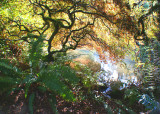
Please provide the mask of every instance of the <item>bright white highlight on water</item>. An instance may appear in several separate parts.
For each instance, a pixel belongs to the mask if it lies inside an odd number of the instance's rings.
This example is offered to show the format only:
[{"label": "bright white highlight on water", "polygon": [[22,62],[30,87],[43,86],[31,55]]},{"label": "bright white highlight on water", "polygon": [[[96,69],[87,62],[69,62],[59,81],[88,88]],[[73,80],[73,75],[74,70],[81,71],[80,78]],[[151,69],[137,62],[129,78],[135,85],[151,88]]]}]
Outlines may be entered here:
[{"label": "bright white highlight on water", "polygon": [[[100,60],[98,53],[95,51],[93,51],[85,49],[76,49],[77,51],[76,53],[72,53],[70,54],[83,55],[81,56],[85,55],[89,56],[89,60],[90,59],[101,64],[101,69],[106,73],[103,73],[103,74],[99,76],[99,81],[103,83],[110,81],[122,81],[120,82],[125,83],[127,84],[128,82],[137,83],[138,81],[137,76],[134,75],[134,66],[135,62],[131,60],[132,59],[128,56],[126,56],[124,60],[122,61],[124,62],[115,63],[115,64],[108,59],[106,60],[107,62],[108,63],[104,63],[104,62]],[[109,55],[106,54],[106,59],[107,57],[108,56],[109,58]],[[79,57],[81,57],[80,55]]]},{"label": "bright white highlight on water", "polygon": [[130,59],[131,58],[126,56],[124,60],[123,59],[123,64],[125,63],[128,66],[123,67],[122,63],[113,64],[108,58],[107,63],[101,62],[99,58],[99,56],[97,52],[94,52],[94,55],[93,53],[95,61],[99,62],[101,64],[101,68],[105,71],[106,71],[105,75],[99,77],[104,79],[102,80],[105,81],[120,81],[124,83],[132,82],[133,83],[137,83],[138,81],[137,76],[135,76],[133,72],[134,72],[134,66],[135,62]]}]

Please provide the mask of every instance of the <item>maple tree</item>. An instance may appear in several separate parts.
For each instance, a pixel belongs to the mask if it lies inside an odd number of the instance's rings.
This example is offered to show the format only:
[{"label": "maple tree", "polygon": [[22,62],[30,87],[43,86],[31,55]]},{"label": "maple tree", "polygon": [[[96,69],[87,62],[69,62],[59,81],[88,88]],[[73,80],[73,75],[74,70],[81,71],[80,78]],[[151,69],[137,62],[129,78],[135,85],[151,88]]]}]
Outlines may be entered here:
[{"label": "maple tree", "polygon": [[[149,15],[158,10],[159,3],[150,8],[147,13],[139,13],[135,12],[135,16],[131,15],[133,8],[140,4],[132,2],[119,0],[113,0],[108,1],[102,0],[98,1],[90,0],[44,0],[28,0],[22,3],[22,1],[18,0],[16,3],[14,0],[9,2],[9,6],[13,5],[13,8],[5,8],[9,10],[9,14],[5,14],[5,10],[2,11],[1,22],[4,26],[3,27],[3,35],[9,34],[8,35],[12,41],[13,40],[17,41],[21,40],[29,42],[33,39],[37,39],[40,37],[44,37],[43,42],[46,42],[48,46],[46,51],[48,52],[47,57],[49,61],[53,61],[52,55],[56,53],[63,52],[72,49],[86,45],[93,47],[99,52],[101,58],[104,58],[102,52],[106,51],[110,53],[111,58],[113,57],[114,59],[123,58],[125,53],[130,45],[131,49],[132,48],[131,44],[136,40],[142,40],[147,43],[149,39],[147,36],[145,28],[146,28],[144,21]],[[139,18],[137,23],[136,18]],[[19,6],[16,8],[17,4]],[[7,25],[3,24],[7,23]]]},{"label": "maple tree", "polygon": [[[40,91],[45,94],[49,92],[48,98],[53,95],[57,94],[64,98],[67,98],[74,101],[73,97],[76,93],[79,94],[76,90],[76,86],[71,84],[72,82],[76,82],[75,74],[71,68],[67,65],[66,58],[57,60],[55,56],[59,57],[59,55],[65,55],[67,51],[79,48],[86,47],[89,49],[95,49],[99,54],[100,59],[107,62],[105,53],[108,52],[111,60],[119,60],[125,57],[125,54],[129,51],[134,49],[139,46],[144,46],[150,43],[153,44],[156,40],[152,43],[153,38],[158,39],[159,29],[159,0],[146,0],[148,1],[140,0],[97,0],[51,0],[4,0],[0,2],[1,7],[0,8],[0,53],[0,74],[2,74],[0,79],[3,90],[10,88],[13,89],[13,87],[22,88],[25,90],[25,97],[29,94],[30,106],[32,105],[35,93]],[[94,78],[93,73],[86,68],[82,74],[87,75],[87,79],[84,75],[84,82],[89,87],[94,88],[90,80]],[[133,94],[127,98],[135,101],[138,99],[132,99],[132,95],[138,96],[140,93],[133,90],[130,90]],[[83,84],[79,88],[83,87],[82,91],[87,91]],[[91,66],[95,66],[99,69],[95,64],[89,64]],[[158,46],[154,46],[155,50],[157,51]],[[150,52],[150,50],[146,51],[144,47],[145,53]],[[155,72],[155,67],[154,65],[153,72]],[[30,110],[33,112],[33,106]],[[129,109],[125,108],[126,112]],[[53,102],[54,99],[50,98]],[[89,93],[85,92],[83,93],[87,94]],[[116,91],[115,96],[117,97]],[[157,58],[155,62],[157,63]],[[157,68],[159,68],[157,64]]]},{"label": "maple tree", "polygon": [[[3,30],[2,31],[5,38],[9,37],[9,40],[19,41],[22,40],[28,42],[34,39],[37,39],[42,36],[44,37],[44,42],[47,42],[48,45],[47,48],[48,55],[47,56],[49,61],[53,61],[52,55],[61,52],[65,52],[70,49],[75,49],[80,46],[85,45],[91,46],[96,48],[99,53],[108,50],[112,55],[117,54],[113,57],[118,57],[120,53],[122,53],[123,48],[124,44],[117,42],[123,41],[127,44],[125,40],[130,40],[130,38],[123,38],[136,31],[135,30],[135,22],[131,18],[128,13],[129,9],[129,5],[125,2],[115,2],[116,4],[112,2],[102,1],[104,0],[98,1],[87,1],[61,0],[57,1],[51,0],[31,0],[25,1],[25,4],[20,0],[16,2],[14,1],[9,2],[9,6],[13,5],[13,7],[8,9],[10,14],[6,14],[5,10],[2,11],[1,20]],[[16,9],[16,5],[19,5]],[[121,52],[118,51],[121,50]]]},{"label": "maple tree", "polygon": [[[111,57],[115,59],[123,58],[125,53],[129,47],[133,48],[131,44],[133,44],[134,40],[142,40],[148,42],[149,38],[147,36],[145,28],[146,28],[144,21],[151,13],[158,10],[159,3],[149,9],[148,13],[139,13],[135,12],[135,16],[131,15],[133,8],[141,3],[135,3],[131,1],[113,0],[108,1],[102,0],[98,1],[90,0],[44,0],[28,0],[22,3],[22,1],[20,0],[16,2],[14,0],[8,3],[11,5],[16,5],[8,9],[10,13],[5,15],[5,9],[2,13],[1,19],[2,19],[1,24],[9,23],[5,27],[3,34],[7,34],[13,41],[13,39],[17,41],[21,40],[29,42],[33,39],[37,39],[40,37],[44,37],[43,42],[46,42],[48,46],[46,51],[48,52],[47,57],[48,61],[53,61],[53,57],[52,57],[55,53],[64,52],[71,49],[75,49],[82,46],[86,45],[96,49],[100,53],[100,58],[104,59],[103,52],[105,51],[109,52]],[[137,23],[136,18],[139,18]],[[136,16],[140,14],[142,16]],[[17,8],[15,7],[19,4]]]}]

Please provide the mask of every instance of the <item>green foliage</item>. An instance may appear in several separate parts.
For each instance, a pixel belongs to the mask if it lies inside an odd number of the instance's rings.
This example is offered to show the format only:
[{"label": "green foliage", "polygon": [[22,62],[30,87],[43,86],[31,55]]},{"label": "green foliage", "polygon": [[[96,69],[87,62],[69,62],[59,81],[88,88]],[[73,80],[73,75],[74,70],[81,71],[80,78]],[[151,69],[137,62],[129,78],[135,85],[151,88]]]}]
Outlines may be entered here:
[{"label": "green foliage", "polygon": [[10,64],[8,60],[4,59],[1,59],[0,57],[0,75],[1,73],[0,78],[0,86],[1,84],[0,89],[1,89],[0,93],[2,93],[8,91],[14,87],[16,87],[17,84],[19,84],[21,79],[22,79],[22,72],[16,67]]},{"label": "green foliage", "polygon": [[143,104],[145,106],[146,110],[153,110],[160,109],[160,103],[156,101],[148,95],[146,94],[144,94],[139,97],[139,102]]},{"label": "green foliage", "polygon": [[[72,92],[72,88],[80,81],[76,76],[77,73],[81,78],[83,84],[89,91],[92,95],[94,95],[91,91],[93,86],[97,85],[97,78],[102,72],[98,72],[94,73],[91,69],[85,66],[77,65],[75,69],[77,72],[73,71],[69,66],[65,66],[66,58],[58,55],[60,51],[64,51],[68,49],[72,49],[73,45],[76,44],[75,46],[80,43],[75,39],[87,39],[87,44],[93,44],[90,42],[88,42],[88,35],[99,44],[106,48],[107,52],[111,52],[112,57],[119,58],[123,57],[126,49],[129,43],[127,39],[127,46],[125,40],[121,40],[121,35],[125,34],[124,27],[118,26],[114,26],[115,23],[121,23],[123,26],[131,24],[132,25],[136,25],[135,21],[141,16],[146,13],[141,11],[143,9],[138,9],[132,12],[128,10],[121,13],[125,15],[118,15],[118,19],[110,18],[114,15],[118,14],[122,11],[120,8],[120,4],[123,4],[123,1],[113,0],[116,4],[112,4],[105,2],[100,1],[96,3],[95,1],[78,1],[78,2],[66,0],[54,1],[52,4],[52,1],[43,1],[31,0],[32,4],[29,3],[29,1],[15,0],[3,0],[0,4],[3,7],[0,7],[0,13],[2,14],[0,23],[1,29],[5,29],[0,35],[2,34],[3,38],[9,41],[14,39],[16,41],[16,36],[18,36],[18,39],[22,37],[25,38],[27,34],[27,38],[25,40],[29,42],[29,51],[25,52],[30,55],[25,55],[22,60],[17,59],[17,64],[21,61],[26,62],[30,65],[30,69],[23,71],[19,69],[13,64],[8,60],[0,59],[0,88],[2,93],[11,89],[15,88],[19,88],[19,85],[24,85],[23,89],[25,90],[25,98],[29,98],[29,109],[31,114],[35,113],[33,108],[35,97],[35,92],[39,91],[43,93],[49,93],[48,99],[52,106],[54,111],[56,112],[56,98],[55,98],[57,94],[61,96],[66,100],[75,101],[74,96]],[[159,68],[158,63],[157,65],[153,64],[151,59],[153,55],[151,53],[154,49],[158,47],[159,48],[155,42],[155,46],[152,45],[140,47],[140,52],[139,57],[143,65],[142,70],[144,70],[143,75],[146,82],[150,79],[149,75],[155,78],[153,75],[154,67]],[[51,52],[54,47],[54,43],[61,42],[63,48],[57,52],[52,51],[58,53],[56,57],[58,58],[52,63],[45,63],[43,60],[44,55],[43,50],[44,44],[43,40],[50,41]],[[139,92],[136,88],[128,88],[125,92],[125,97],[129,102],[130,105],[132,105],[138,100]],[[0,50],[2,53],[0,56],[6,57],[10,57],[8,53],[12,54],[11,50],[8,51],[9,47],[5,41],[1,39],[0,44]],[[112,93],[116,93],[116,98],[120,93],[119,87],[122,86],[122,83],[111,83]],[[142,98],[141,102],[146,106],[154,105],[149,98],[146,99]],[[130,31],[136,32],[134,26],[130,26],[130,30],[126,30],[127,35],[125,37],[133,36],[129,33]],[[91,20],[99,17],[104,17],[101,22],[96,19],[95,27]],[[112,42],[116,35],[112,30],[113,26],[113,30],[118,31],[118,40]],[[144,3],[143,8],[148,8],[150,7],[148,3]],[[97,37],[101,36],[107,39],[103,41]],[[104,29],[103,23],[107,23],[106,24],[108,29]],[[100,30],[105,30],[104,33],[99,30],[98,26],[103,28]],[[126,23],[118,22],[118,20],[126,21]],[[35,35],[42,35],[37,38],[35,38]],[[5,19],[3,19],[9,17],[12,21]],[[102,101],[103,99],[99,98],[96,100]],[[122,28],[123,32],[119,31],[119,29]],[[16,33],[13,35],[7,33],[9,33]],[[118,113],[122,112],[120,108]],[[110,8],[112,11],[107,12]],[[43,36],[47,33],[47,37]],[[125,10],[125,4],[124,6],[123,10]],[[88,19],[84,19],[85,16]],[[132,17],[127,19],[126,17]],[[9,35],[12,38],[8,38]],[[145,102],[151,102],[150,104]],[[112,54],[113,52],[116,56]],[[109,108],[107,109],[111,112]],[[117,6],[119,3],[119,7]],[[7,23],[5,26],[5,22]]]},{"label": "green foliage", "polygon": [[[11,51],[8,49],[8,45],[6,45],[6,42],[2,40],[0,40],[0,53],[1,51],[0,56],[3,57],[7,55],[7,52]],[[2,24],[1,22],[0,24]]]},{"label": "green foliage", "polygon": [[131,87],[133,88],[129,88],[125,90],[125,94],[124,98],[128,100],[128,104],[130,105],[134,105],[138,100],[140,93],[137,89],[136,87]]},{"label": "green foliage", "polygon": [[115,90],[119,90],[123,85],[123,83],[119,81],[111,81],[110,84],[112,90],[114,91]]},{"label": "green foliage", "polygon": [[[41,60],[43,60],[43,37],[39,37],[39,38],[31,41],[29,49],[29,57],[27,61],[31,63],[31,66],[30,71],[22,71],[13,65],[7,60],[1,59],[0,62],[0,71],[4,76],[0,76],[0,85],[2,85],[0,88],[2,91],[0,92],[8,91],[8,89],[19,88],[18,84],[25,85],[23,89],[24,89],[25,93],[25,98],[29,98],[29,109],[31,114],[35,113],[34,112],[33,108],[35,97],[35,91],[32,90],[38,90],[42,92],[43,93],[49,92],[50,93],[48,97],[49,101],[54,109],[54,111],[56,111],[54,107],[56,102],[52,102],[55,98],[54,99],[55,95],[59,95],[63,97],[65,99],[71,101],[75,101],[75,98],[71,90],[70,86],[74,86],[79,80],[76,76],[75,72],[68,66],[65,66],[63,62],[59,63],[60,61],[52,63],[45,63]],[[37,86],[32,86],[35,85]]]},{"label": "green foliage", "polygon": [[50,103],[53,110],[54,113],[55,111],[55,114],[59,114],[58,113],[56,106],[56,95],[55,94],[51,94],[49,100]]},{"label": "green foliage", "polygon": [[22,72],[16,67],[9,63],[10,62],[6,59],[1,59],[0,57],[0,69],[1,73],[5,74],[4,75],[17,78],[18,76],[19,78],[21,74],[22,76]]},{"label": "green foliage", "polygon": [[118,108],[120,114],[125,114],[124,110],[128,112],[126,113],[132,114],[136,114],[134,111],[127,106],[123,104],[119,99],[118,101],[116,101],[117,104],[121,106],[121,109],[119,106],[119,110]]},{"label": "green foliage", "polygon": [[8,91],[15,87],[16,87],[17,83],[15,82],[18,81],[10,77],[0,77],[0,91],[1,89],[0,94],[4,92]]},{"label": "green foliage", "polygon": [[38,78],[31,74],[26,74],[24,78],[21,83],[24,84],[25,84],[25,89],[24,87],[25,93],[25,98],[27,98],[29,89],[32,83],[36,82],[37,79]]},{"label": "green foliage", "polygon": [[43,40],[43,36],[39,36],[39,38],[37,39],[32,39],[31,37],[31,40],[29,52],[29,59],[30,65],[34,71],[32,72],[36,72],[36,68],[39,67],[40,61],[41,61],[43,56],[42,57],[43,51],[43,47],[44,45]]},{"label": "green foliage", "polygon": [[30,114],[34,114],[33,106],[35,95],[35,93],[32,93],[29,98],[29,108]]},{"label": "green foliage", "polygon": [[106,103],[104,103],[104,106],[108,113],[109,114],[113,114],[113,112],[109,105]]},{"label": "green foliage", "polygon": [[160,44],[159,41],[155,39],[151,39],[150,44],[146,46],[144,45],[140,46],[138,57],[139,59],[139,63],[136,65],[140,67],[138,68],[140,72],[139,72],[143,78],[143,80],[142,80],[145,85],[146,89],[155,89],[158,87],[160,80],[159,81],[160,74],[159,76],[160,72],[160,69],[159,71],[160,65],[159,61],[160,59],[160,50],[159,52],[160,48]]},{"label": "green foliage", "polygon": [[[61,96],[65,99],[68,100],[73,101],[75,100],[74,96],[72,92],[68,86],[69,85],[71,86],[77,83],[78,82],[78,78],[76,78],[76,76],[74,72],[70,67],[66,66],[65,67],[62,60],[60,64],[60,61],[48,64],[49,63],[46,63],[42,62],[43,58],[43,51],[42,49],[43,45],[43,41],[42,37],[39,37],[41,38],[34,41],[29,45],[31,46],[29,52],[30,52],[29,57],[30,62],[32,63],[31,66],[31,74],[28,74],[26,78],[24,80],[25,85],[26,84],[25,89],[26,95],[24,96],[27,96],[27,94],[30,88],[33,83],[37,83],[38,85],[37,89],[44,93],[48,92],[50,93],[49,100],[49,101],[55,112],[56,112],[55,108],[54,107],[56,102],[52,102],[56,98],[54,98],[57,94]],[[40,64],[42,65],[39,65]],[[40,70],[37,70],[38,69]]]},{"label": "green foliage", "polygon": [[51,91],[55,92],[59,94],[64,98],[68,100],[74,100],[74,98],[73,94],[69,88],[68,88],[66,84],[65,86],[65,82],[66,82],[70,84],[73,84],[78,82],[78,80],[75,76],[74,72],[70,71],[72,70],[65,66],[56,65],[58,66],[52,65],[54,66],[49,66],[46,68],[41,70],[41,72],[39,74],[38,79],[37,81],[42,85]]},{"label": "green foliage", "polygon": [[88,90],[92,90],[90,89],[95,86],[96,85],[97,85],[98,76],[103,72],[96,72],[94,73],[90,68],[85,65],[83,65],[79,63],[76,63],[75,61],[76,66],[75,67],[76,72],[79,76],[81,79],[84,86],[88,88]]}]

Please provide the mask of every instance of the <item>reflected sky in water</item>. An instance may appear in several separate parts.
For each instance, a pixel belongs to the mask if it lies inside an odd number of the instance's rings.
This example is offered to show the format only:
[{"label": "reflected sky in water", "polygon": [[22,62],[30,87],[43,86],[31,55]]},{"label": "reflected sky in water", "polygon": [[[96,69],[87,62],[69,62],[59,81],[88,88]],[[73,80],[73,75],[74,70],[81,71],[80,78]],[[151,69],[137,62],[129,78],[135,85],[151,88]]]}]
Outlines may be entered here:
[{"label": "reflected sky in water", "polygon": [[127,56],[121,61],[123,62],[115,63],[107,58],[107,54],[108,55],[106,52],[107,63],[104,63],[104,62],[100,60],[98,53],[95,51],[93,51],[85,49],[76,49],[74,53],[71,54],[77,55],[79,55],[75,57],[80,57],[84,55],[88,55],[90,59],[97,62],[101,64],[101,69],[106,72],[104,73],[100,76],[99,77],[102,82],[102,79],[104,83],[110,81],[120,81],[124,83],[132,82],[133,83],[137,83],[138,78],[137,77],[136,75],[135,77],[134,70],[134,65],[135,63],[132,59],[131,61],[131,57]]}]

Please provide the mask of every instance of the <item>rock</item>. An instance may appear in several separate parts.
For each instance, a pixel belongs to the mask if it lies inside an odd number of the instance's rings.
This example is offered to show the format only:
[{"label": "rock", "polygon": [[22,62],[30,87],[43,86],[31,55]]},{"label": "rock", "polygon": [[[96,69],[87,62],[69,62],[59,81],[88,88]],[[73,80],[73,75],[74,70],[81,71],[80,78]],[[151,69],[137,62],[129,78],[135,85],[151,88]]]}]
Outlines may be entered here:
[{"label": "rock", "polygon": [[160,109],[155,109],[153,110],[148,114],[160,114]]},{"label": "rock", "polygon": [[108,95],[112,97],[110,98],[117,99],[123,99],[124,97],[124,89],[120,90],[112,90]]},{"label": "rock", "polygon": [[85,65],[89,68],[92,70],[90,71],[97,72],[101,70],[101,64],[97,62],[94,60],[94,56],[92,52],[90,50],[78,49],[80,50],[76,50],[68,52],[67,54],[73,58],[72,60],[74,61],[70,63],[70,66],[73,68],[76,66],[74,62],[78,62],[83,65]]}]

